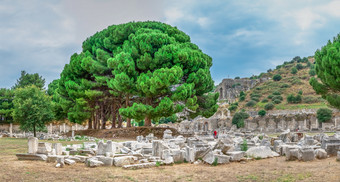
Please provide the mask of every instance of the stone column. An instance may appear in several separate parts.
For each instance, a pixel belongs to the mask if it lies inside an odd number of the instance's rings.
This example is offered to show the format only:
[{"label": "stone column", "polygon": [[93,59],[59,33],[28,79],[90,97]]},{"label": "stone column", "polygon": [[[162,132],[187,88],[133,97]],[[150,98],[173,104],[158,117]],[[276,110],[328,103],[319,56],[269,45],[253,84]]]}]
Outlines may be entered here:
[{"label": "stone column", "polygon": [[304,126],[303,130],[307,129],[307,120],[305,118],[304,122]]},{"label": "stone column", "polygon": [[334,118],[335,122],[334,126],[336,130],[338,128],[337,125],[337,118],[335,116],[335,120]]},{"label": "stone column", "polygon": [[59,125],[60,131],[61,134],[62,132],[62,125]]},{"label": "stone column", "polygon": [[67,124],[63,123],[63,132],[66,133],[66,125]]},{"label": "stone column", "polygon": [[13,137],[13,125],[14,124],[10,123],[9,131],[10,135],[10,137]]},{"label": "stone column", "polygon": [[54,133],[53,132],[53,126],[51,122],[50,124],[50,134]]},{"label": "stone column", "polygon": [[317,118],[316,121],[316,127],[319,128],[319,123]]},{"label": "stone column", "polygon": [[79,130],[78,129],[78,124],[76,122],[75,127],[75,131]]},{"label": "stone column", "polygon": [[28,140],[28,153],[31,154],[36,154],[38,150],[38,139],[35,137],[29,137]]}]

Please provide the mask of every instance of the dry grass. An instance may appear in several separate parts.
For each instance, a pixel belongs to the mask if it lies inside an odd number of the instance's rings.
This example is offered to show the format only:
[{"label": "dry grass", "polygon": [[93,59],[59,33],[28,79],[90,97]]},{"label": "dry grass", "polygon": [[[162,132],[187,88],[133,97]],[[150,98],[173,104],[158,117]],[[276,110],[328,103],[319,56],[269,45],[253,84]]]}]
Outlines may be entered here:
[{"label": "dry grass", "polygon": [[[136,170],[126,170],[115,167],[86,168],[84,164],[77,164],[73,166],[67,166],[64,168],[55,168],[53,164],[40,161],[19,161],[15,156],[16,152],[26,152],[26,140],[18,139],[10,139],[4,138],[0,140],[0,149],[1,153],[0,164],[0,181],[340,181],[340,163],[336,161],[334,157],[323,160],[316,160],[312,162],[300,162],[296,161],[286,162],[283,157],[259,160],[247,162],[246,164],[238,163],[232,163],[215,167],[203,164],[196,165],[192,164],[176,164],[172,166],[163,166],[146,169]],[[66,145],[68,142],[64,142]]]}]

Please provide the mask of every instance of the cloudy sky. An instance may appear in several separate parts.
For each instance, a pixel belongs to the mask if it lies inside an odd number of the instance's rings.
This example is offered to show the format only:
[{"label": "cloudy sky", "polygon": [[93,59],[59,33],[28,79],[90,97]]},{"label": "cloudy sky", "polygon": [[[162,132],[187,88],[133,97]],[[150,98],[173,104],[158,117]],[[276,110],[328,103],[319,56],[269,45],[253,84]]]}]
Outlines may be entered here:
[{"label": "cloudy sky", "polygon": [[309,56],[340,32],[340,1],[336,0],[274,0],[250,0],[236,1],[214,0],[207,1],[181,0],[85,0],[0,0],[0,87],[12,87],[20,75],[20,70],[25,70],[29,73],[38,73],[44,77],[48,83],[57,78],[73,53],[81,51],[81,44],[88,37],[110,25],[134,21],[152,20],[165,22],[180,29],[189,35],[192,41],[213,58],[213,65],[211,69],[212,76],[216,85],[224,78],[237,76],[246,77],[263,72],[297,56]]}]

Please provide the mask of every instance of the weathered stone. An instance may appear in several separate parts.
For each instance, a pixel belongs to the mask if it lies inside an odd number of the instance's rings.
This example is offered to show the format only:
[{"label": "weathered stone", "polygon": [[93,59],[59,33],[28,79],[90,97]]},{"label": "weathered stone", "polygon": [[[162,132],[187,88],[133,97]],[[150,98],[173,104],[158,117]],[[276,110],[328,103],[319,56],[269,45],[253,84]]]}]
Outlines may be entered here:
[{"label": "weathered stone", "polygon": [[283,143],[282,140],[275,140],[274,142],[273,149],[274,151],[281,154],[282,156],[281,152],[281,148],[280,145],[284,144]]},{"label": "weathered stone", "polygon": [[74,161],[78,163],[84,162],[78,157],[76,156],[69,156],[65,159],[69,159]]},{"label": "weathered stone", "polygon": [[77,162],[75,161],[70,159],[66,159],[64,160],[65,164],[72,165],[73,165]]},{"label": "weathered stone", "polygon": [[229,163],[231,157],[226,155],[216,155],[215,153],[214,158],[218,158],[217,159],[218,164],[224,164]]},{"label": "weathered stone", "polygon": [[306,161],[311,161],[315,159],[315,157],[314,150],[310,148],[302,148],[299,150],[299,154],[298,156],[299,160]]},{"label": "weathered stone", "polygon": [[130,165],[124,165],[123,168],[126,169],[136,169],[147,168],[156,166],[156,162],[151,162],[147,163],[136,164]]},{"label": "weathered stone", "polygon": [[235,151],[233,152],[228,152],[227,155],[229,155],[231,157],[230,160],[230,161],[234,162],[235,161],[240,161],[244,156],[244,152],[242,151]]},{"label": "weathered stone", "polygon": [[195,149],[193,148],[191,148],[188,146],[187,145],[185,149],[186,153],[185,157],[186,161],[191,163],[195,161]]},{"label": "weathered stone", "polygon": [[106,143],[105,145],[103,141],[99,141],[98,144],[97,155],[105,155],[105,153]]},{"label": "weathered stone", "polygon": [[323,159],[327,158],[327,152],[323,149],[317,149],[313,152],[315,152],[315,157],[319,159]]},{"label": "weathered stone", "polygon": [[153,156],[162,157],[162,152],[164,148],[163,146],[163,142],[159,140],[153,140],[152,143],[152,154]]},{"label": "weathered stone", "polygon": [[249,158],[249,156],[255,158],[265,158],[277,156],[280,154],[274,154],[275,152],[271,150],[268,146],[260,146],[258,147],[253,147],[249,149],[246,152],[246,154]]},{"label": "weathered stone", "polygon": [[337,154],[337,161],[340,161],[340,151],[338,151]]},{"label": "weathered stone", "polygon": [[121,157],[115,157],[113,163],[114,161],[114,165],[117,167],[122,167],[124,165],[129,165],[135,163],[138,159],[137,157],[131,156],[123,156]]},{"label": "weathered stone", "polygon": [[31,154],[36,154],[38,150],[38,139],[35,137],[28,137],[28,153]]},{"label": "weathered stone", "polygon": [[44,154],[16,154],[16,155],[19,161],[20,160],[38,160],[45,161],[47,160],[47,156]]},{"label": "weathered stone", "polygon": [[172,135],[172,131],[168,129],[166,129],[163,134],[163,139],[172,139],[173,138]]},{"label": "weathered stone", "polygon": [[46,155],[52,151],[52,145],[51,143],[43,142],[39,142],[38,144],[38,148],[37,153],[40,154],[46,154]]},{"label": "weathered stone", "polygon": [[203,161],[209,164],[212,164],[214,161],[215,160],[214,155],[212,151],[211,151],[205,155],[202,159]]},{"label": "weathered stone", "polygon": [[285,154],[286,156],[286,160],[288,161],[295,160],[299,158],[299,149],[297,148],[291,147],[287,147],[286,150]]},{"label": "weathered stone", "polygon": [[60,143],[55,143],[54,142],[53,147],[55,150],[56,155],[62,155],[62,144]]},{"label": "weathered stone", "polygon": [[142,147],[141,153],[144,155],[148,155],[152,154],[153,148],[150,148],[146,146],[147,147]]},{"label": "weathered stone", "polygon": [[55,155],[48,155],[46,161],[48,163],[55,163],[57,160],[57,156]]},{"label": "weathered stone", "polygon": [[177,149],[175,150],[171,150],[172,155],[174,162],[183,162],[184,161],[184,157],[181,150]]},{"label": "weathered stone", "polygon": [[[57,159],[57,163],[56,167],[62,167],[60,168],[64,167],[65,163],[64,162],[64,157],[60,156],[58,156]],[[58,164],[59,164],[59,165],[58,166]]]},{"label": "weathered stone", "polygon": [[99,159],[97,160],[103,162],[103,165],[106,166],[113,166],[113,158],[111,157],[96,157]]},{"label": "weathered stone", "polygon": [[87,159],[85,163],[87,167],[97,167],[105,165],[104,164],[104,163],[95,159]]},{"label": "weathered stone", "polygon": [[164,159],[164,163],[168,165],[169,164],[175,163],[174,162],[174,161],[173,157],[172,157],[169,149],[165,149],[167,150],[163,150],[162,159]]}]

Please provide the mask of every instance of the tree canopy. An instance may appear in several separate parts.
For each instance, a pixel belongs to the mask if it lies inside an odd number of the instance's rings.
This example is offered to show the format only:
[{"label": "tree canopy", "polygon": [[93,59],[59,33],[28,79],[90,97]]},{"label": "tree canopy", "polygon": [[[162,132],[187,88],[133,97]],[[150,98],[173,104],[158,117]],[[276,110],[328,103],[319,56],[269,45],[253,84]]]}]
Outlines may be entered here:
[{"label": "tree canopy", "polygon": [[15,96],[13,101],[14,105],[13,117],[15,121],[20,122],[20,129],[24,131],[33,131],[36,137],[36,131],[41,131],[45,130],[45,123],[53,119],[53,114],[51,108],[51,102],[50,98],[46,95],[44,91],[34,85],[23,88],[19,88],[15,90]]},{"label": "tree canopy", "polygon": [[145,125],[150,127],[152,119],[157,120],[163,117],[169,117],[176,113],[181,112],[185,109],[189,111],[191,118],[200,115],[208,118],[215,113],[218,107],[216,103],[219,94],[212,93],[214,85],[209,69],[212,65],[212,59],[201,51],[198,46],[190,42],[190,37],[175,27],[163,23],[147,21],[149,22],[133,22],[117,25],[113,25],[95,34],[84,41],[81,53],[72,56],[69,64],[66,64],[59,80],[57,91],[63,103],[62,108],[67,111],[69,120],[75,122],[82,122],[87,119],[93,121],[93,127],[98,128],[101,121],[101,128],[105,127],[106,120],[111,119],[114,128],[116,119],[120,128],[122,120],[126,119],[129,125],[130,119],[145,120]]},{"label": "tree canopy", "polygon": [[45,79],[37,73],[31,74],[25,72],[27,71],[21,71],[21,75],[19,79],[18,79],[16,84],[12,87],[12,89],[23,88],[26,86],[34,85],[42,90],[45,84]]},{"label": "tree canopy", "polygon": [[[327,45],[323,46],[320,50],[315,51],[315,69],[319,80],[313,76],[310,80],[310,83],[315,91],[319,94],[321,94],[323,98],[327,100],[330,104],[339,109],[340,109],[340,64],[340,34],[333,38],[333,42],[328,41]],[[320,84],[319,79],[321,82]]]}]

